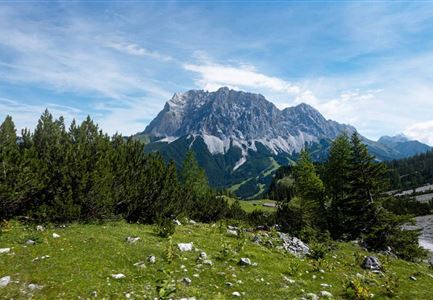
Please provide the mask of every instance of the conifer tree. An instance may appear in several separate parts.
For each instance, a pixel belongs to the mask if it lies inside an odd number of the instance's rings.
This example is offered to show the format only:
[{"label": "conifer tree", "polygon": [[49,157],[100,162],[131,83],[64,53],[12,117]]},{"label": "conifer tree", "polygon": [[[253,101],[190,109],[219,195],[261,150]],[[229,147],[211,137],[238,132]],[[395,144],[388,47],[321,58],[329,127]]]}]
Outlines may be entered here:
[{"label": "conifer tree", "polygon": [[17,196],[17,184],[19,173],[19,166],[20,154],[17,142],[17,138],[15,126],[11,117],[7,116],[0,127],[0,220],[4,218],[10,218],[19,211],[21,204]]},{"label": "conifer tree", "polygon": [[300,157],[294,170],[295,180],[295,184],[297,196],[301,198],[301,209],[305,215],[304,217],[308,226],[313,226],[325,227],[326,219],[325,221],[324,188],[323,182],[317,174],[315,167],[307,150],[303,149],[301,152]]}]

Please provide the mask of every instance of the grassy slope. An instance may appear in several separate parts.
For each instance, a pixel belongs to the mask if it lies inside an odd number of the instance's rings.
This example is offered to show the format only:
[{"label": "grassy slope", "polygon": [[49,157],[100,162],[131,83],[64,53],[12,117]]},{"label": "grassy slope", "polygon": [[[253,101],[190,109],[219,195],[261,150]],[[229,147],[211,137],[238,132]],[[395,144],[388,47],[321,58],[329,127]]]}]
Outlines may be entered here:
[{"label": "grassy slope", "polygon": [[[311,260],[297,258],[273,248],[269,248],[251,243],[248,235],[244,249],[230,258],[217,259],[223,244],[229,245],[234,249],[242,240],[238,238],[225,236],[225,227],[200,224],[196,225],[179,226],[173,238],[173,243],[182,242],[194,242],[195,247],[205,251],[214,264],[212,267],[208,266],[197,267],[198,252],[175,252],[176,256],[171,265],[167,263],[164,253],[169,241],[155,236],[152,226],[129,224],[122,222],[115,222],[102,225],[72,225],[66,229],[52,228],[40,233],[18,223],[13,223],[11,230],[0,236],[0,247],[12,247],[13,254],[0,254],[0,277],[10,275],[14,282],[0,290],[0,298],[12,298],[17,299],[28,298],[30,294],[25,295],[26,287],[30,282],[45,286],[42,290],[35,291],[33,296],[37,299],[65,299],[90,298],[92,291],[97,291],[98,296],[113,299],[124,298],[126,293],[131,293],[131,298],[144,299],[151,299],[156,296],[156,281],[161,275],[159,269],[172,270],[171,279],[178,281],[175,299],[194,296],[198,299],[230,299],[233,291],[245,292],[242,299],[298,299],[307,292],[319,293],[321,283],[331,284],[332,288],[327,288],[337,299],[343,297],[343,286],[347,277],[359,273],[365,273],[355,262],[354,253],[366,254],[356,246],[348,244],[339,244],[339,249],[329,255],[323,264],[324,274],[316,272]],[[424,266],[409,263],[399,260],[391,260],[387,266],[387,274],[395,272],[399,278],[398,299],[432,299],[433,279],[430,275],[433,271]],[[156,256],[156,264],[140,269],[132,265],[152,254]],[[375,294],[375,299],[386,299],[380,286],[384,279],[378,275],[374,275],[379,281],[377,285],[371,287],[371,292]],[[240,267],[236,263],[240,257],[248,257],[259,264],[255,267]],[[143,239],[134,245],[125,243],[125,237],[137,235]],[[22,243],[29,238],[37,239],[38,243],[32,246],[26,246]],[[287,285],[283,278],[283,274],[296,280],[295,284]],[[116,280],[109,276],[115,273],[123,273],[127,278]],[[185,276],[192,280],[190,287],[179,282]],[[50,255],[48,259],[36,261],[31,260],[44,255]],[[53,232],[60,234],[62,238],[55,239],[51,236]],[[408,278],[415,273],[418,280],[412,281]],[[226,282],[234,283],[233,287],[226,286]],[[185,266],[187,271],[182,270],[181,265]],[[292,268],[298,264],[299,268]]]},{"label": "grassy slope", "polygon": [[[276,207],[271,207],[263,206],[263,204],[268,203],[272,203],[276,205],[276,201],[272,200],[264,199],[260,199],[262,200],[239,200],[240,205],[244,211],[245,210],[247,212],[251,212],[255,210],[259,210],[267,212],[274,212],[276,211]],[[225,196],[225,199],[229,202],[227,203],[232,204],[235,200],[235,199]]]}]

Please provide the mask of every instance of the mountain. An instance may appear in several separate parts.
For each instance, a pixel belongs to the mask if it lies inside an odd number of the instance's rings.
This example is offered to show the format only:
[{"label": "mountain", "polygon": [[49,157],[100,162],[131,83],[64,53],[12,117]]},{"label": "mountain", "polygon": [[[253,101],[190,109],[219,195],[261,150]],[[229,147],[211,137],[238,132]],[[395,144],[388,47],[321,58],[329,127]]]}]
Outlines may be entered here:
[{"label": "mountain", "polygon": [[[351,134],[356,131],[354,127],[326,119],[314,108],[304,103],[281,110],[259,94],[232,90],[224,87],[214,92],[199,90],[193,90],[183,93],[176,93],[165,105],[163,109],[141,134],[136,134],[135,138],[150,141],[145,147],[146,152],[159,151],[167,160],[172,159],[180,166],[188,150],[194,150],[199,163],[206,171],[211,185],[220,188],[230,188],[239,196],[245,198],[253,198],[261,195],[270,183],[273,174],[279,166],[289,164],[296,159],[298,154],[303,147],[308,147],[314,159],[319,160],[326,158],[328,148],[332,140],[341,133],[345,132]],[[399,157],[400,152],[387,145],[363,138],[372,153],[382,160],[387,160]]]},{"label": "mountain", "polygon": [[391,137],[389,136],[382,136],[377,142],[381,144],[398,151],[400,155],[395,158],[404,158],[413,156],[422,153],[424,153],[432,149],[431,147],[418,141],[414,140],[410,140],[402,134]]}]

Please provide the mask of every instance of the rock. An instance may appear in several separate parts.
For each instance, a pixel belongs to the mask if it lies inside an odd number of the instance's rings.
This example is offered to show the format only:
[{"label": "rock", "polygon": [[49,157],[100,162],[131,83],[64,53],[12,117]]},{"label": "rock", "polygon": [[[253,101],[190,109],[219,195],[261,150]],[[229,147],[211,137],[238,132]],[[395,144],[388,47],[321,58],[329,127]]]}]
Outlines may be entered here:
[{"label": "rock", "polygon": [[193,220],[189,220],[189,223],[193,225],[197,224],[197,222]]},{"label": "rock", "polygon": [[133,237],[129,236],[126,238],[126,242],[132,244],[134,244],[140,240],[142,239],[139,237]]},{"label": "rock", "polygon": [[58,233],[53,233],[52,236],[54,238],[60,238],[60,235],[56,234]]},{"label": "rock", "polygon": [[226,227],[230,230],[237,230],[240,228],[233,226],[230,225]]},{"label": "rock", "polygon": [[318,300],[319,298],[316,294],[312,293],[309,293],[305,295],[306,299],[314,300]]},{"label": "rock", "polygon": [[44,231],[45,230],[44,226],[40,225],[37,225],[36,228],[37,231]]},{"label": "rock", "polygon": [[417,278],[414,276],[410,276],[409,278],[414,281],[417,281]]},{"label": "rock", "polygon": [[214,263],[210,260],[206,259],[207,260],[203,260],[203,264],[205,265],[209,265],[212,266],[213,264]]},{"label": "rock", "polygon": [[127,276],[121,273],[117,273],[119,274],[112,274],[111,277],[115,279],[121,279],[126,277]]},{"label": "rock", "polygon": [[193,274],[193,277],[198,278],[199,278],[199,274]]},{"label": "rock", "polygon": [[191,251],[193,250],[193,244],[192,242],[190,243],[180,243],[177,245],[179,250],[182,252]]},{"label": "rock", "polygon": [[0,248],[0,254],[5,254],[9,253],[11,249],[9,248]]},{"label": "rock", "polygon": [[25,244],[28,245],[34,245],[37,243],[33,240],[30,239],[26,241]]},{"label": "rock", "polygon": [[152,264],[156,263],[156,257],[153,255],[151,255],[146,258],[147,262],[150,262],[148,263]]},{"label": "rock", "polygon": [[303,256],[308,255],[310,251],[308,246],[303,242],[299,239],[295,237],[291,237],[288,235],[284,233],[279,232],[279,236],[283,243],[283,248],[290,253],[291,253],[297,256]]},{"label": "rock", "polygon": [[261,237],[259,235],[255,235],[252,240],[252,242],[256,244],[260,244],[261,242]]},{"label": "rock", "polygon": [[232,287],[234,285],[230,282],[226,282],[225,285],[229,287]]},{"label": "rock", "polygon": [[40,290],[44,287],[43,286],[36,284],[30,284],[26,287],[31,291]]},{"label": "rock", "polygon": [[191,279],[190,279],[186,277],[182,279],[182,283],[187,284],[185,285],[190,285],[192,283]]},{"label": "rock", "polygon": [[228,229],[227,230],[227,234],[233,236],[238,236],[238,232],[236,230]]},{"label": "rock", "polygon": [[361,265],[362,268],[372,270],[380,270],[381,268],[381,264],[378,258],[374,256],[367,256]]},{"label": "rock", "polygon": [[199,254],[199,259],[203,259],[203,260],[207,259],[207,256],[206,251],[205,253],[204,251]]},{"label": "rock", "polygon": [[92,291],[91,294],[92,297],[97,297],[97,291]]},{"label": "rock", "polygon": [[323,288],[328,288],[332,287],[332,285],[323,283],[319,285]]},{"label": "rock", "polygon": [[9,276],[5,276],[1,278],[0,279],[0,288],[3,288],[7,286],[11,281],[11,277]]},{"label": "rock", "polygon": [[180,226],[182,225],[180,221],[176,219],[174,219],[173,222],[175,225]]},{"label": "rock", "polygon": [[320,297],[325,298],[332,298],[333,296],[330,292],[326,291],[320,291],[319,293]]},{"label": "rock", "polygon": [[248,258],[241,258],[238,264],[240,265],[244,265],[247,266],[251,265],[251,260]]},{"label": "rock", "polygon": [[141,268],[145,268],[146,266],[144,262],[142,261],[140,261],[136,263],[135,262],[133,266]]},{"label": "rock", "polygon": [[232,296],[237,297],[241,297],[241,294],[238,292],[234,292],[233,291]]},{"label": "rock", "polygon": [[292,279],[285,276],[283,276],[283,278],[286,282],[290,284],[294,284],[296,281]]}]

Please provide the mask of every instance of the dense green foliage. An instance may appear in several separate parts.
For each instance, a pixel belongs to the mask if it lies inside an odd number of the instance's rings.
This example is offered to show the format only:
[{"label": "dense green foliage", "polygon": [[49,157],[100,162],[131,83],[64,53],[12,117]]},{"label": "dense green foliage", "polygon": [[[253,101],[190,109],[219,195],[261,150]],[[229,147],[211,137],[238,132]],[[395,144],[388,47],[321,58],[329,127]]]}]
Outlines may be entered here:
[{"label": "dense green foliage", "polygon": [[[418,238],[419,232],[403,230],[401,226],[411,221],[411,216],[405,214],[416,211],[429,210],[429,207],[408,207],[402,202],[385,193],[388,187],[385,179],[387,170],[385,164],[376,162],[374,157],[370,155],[367,148],[361,141],[357,134],[353,134],[351,138],[345,135],[341,135],[332,143],[327,161],[321,165],[315,167],[307,151],[303,151],[293,171],[285,176],[294,180],[295,193],[282,200],[277,213],[277,222],[281,223],[286,230],[292,231],[305,238],[313,241],[325,235],[329,232],[333,238],[346,240],[361,239],[369,249],[384,250],[391,247],[395,254],[406,259],[412,259],[423,256],[424,252],[418,247]],[[274,188],[273,193],[279,190]]]},{"label": "dense green foliage", "polygon": [[388,175],[390,180],[392,190],[393,189],[406,189],[410,188],[417,187],[423,184],[432,183],[433,179],[433,150],[428,152],[404,159],[390,161],[386,163],[390,171]]},{"label": "dense green foliage", "polygon": [[199,167],[192,153],[188,154],[184,165],[179,174],[173,162],[166,164],[159,154],[145,154],[142,143],[131,139],[126,140],[118,134],[110,138],[100,130],[89,117],[77,126],[74,120],[67,130],[63,118],[56,119],[46,110],[41,117],[34,132],[24,131],[18,140],[12,118],[8,116],[0,127],[0,219],[8,219],[18,216],[24,216],[34,220],[49,222],[85,221],[120,217],[132,222],[150,223],[179,216],[185,216],[204,221],[213,221],[221,218],[230,213],[230,208],[223,198],[216,197],[216,193],[209,188],[205,174]]}]

